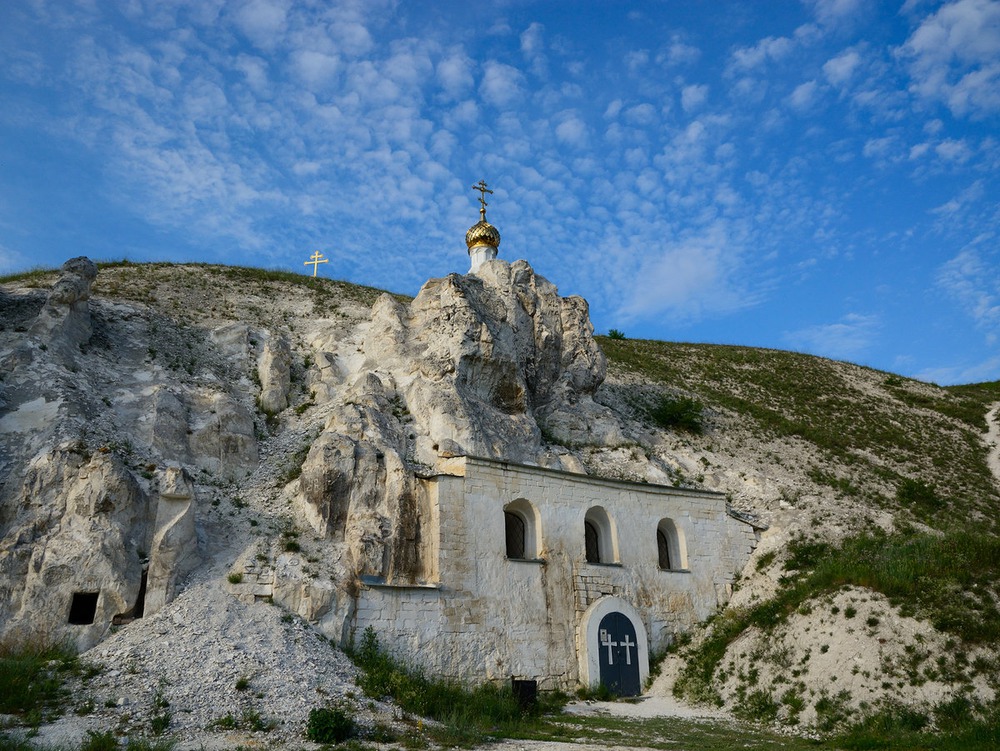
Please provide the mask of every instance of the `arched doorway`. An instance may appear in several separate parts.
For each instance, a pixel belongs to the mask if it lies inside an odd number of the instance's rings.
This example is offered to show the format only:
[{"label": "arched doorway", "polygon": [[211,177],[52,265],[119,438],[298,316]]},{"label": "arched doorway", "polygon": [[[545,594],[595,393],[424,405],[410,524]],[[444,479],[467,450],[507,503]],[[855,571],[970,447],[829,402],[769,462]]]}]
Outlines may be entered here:
[{"label": "arched doorway", "polygon": [[614,693],[623,696],[638,695],[649,674],[648,636],[639,613],[633,605],[623,598],[616,596],[605,596],[592,603],[582,615],[577,633],[577,648],[581,683],[594,690],[603,683]]},{"label": "arched doorway", "polygon": [[637,696],[641,691],[638,646],[635,629],[630,620],[620,612],[612,612],[601,619],[598,632],[599,648],[600,683],[607,687],[612,694],[619,696]]}]

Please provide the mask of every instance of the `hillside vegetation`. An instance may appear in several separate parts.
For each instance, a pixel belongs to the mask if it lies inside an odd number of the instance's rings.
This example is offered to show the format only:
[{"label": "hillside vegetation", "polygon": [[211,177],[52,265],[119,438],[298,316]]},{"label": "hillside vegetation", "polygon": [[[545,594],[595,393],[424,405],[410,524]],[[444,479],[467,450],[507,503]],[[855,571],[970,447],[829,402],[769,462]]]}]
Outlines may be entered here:
[{"label": "hillside vegetation", "polygon": [[738,416],[749,429],[764,438],[797,438],[816,448],[816,459],[805,471],[816,484],[830,486],[846,502],[857,501],[894,511],[902,511],[937,529],[971,524],[997,532],[1000,490],[989,468],[983,442],[989,405],[1000,400],[1000,382],[945,388],[854,365],[791,352],[735,346],[686,344],[599,338],[612,370],[636,375],[643,384],[654,384],[694,396],[710,410]]}]

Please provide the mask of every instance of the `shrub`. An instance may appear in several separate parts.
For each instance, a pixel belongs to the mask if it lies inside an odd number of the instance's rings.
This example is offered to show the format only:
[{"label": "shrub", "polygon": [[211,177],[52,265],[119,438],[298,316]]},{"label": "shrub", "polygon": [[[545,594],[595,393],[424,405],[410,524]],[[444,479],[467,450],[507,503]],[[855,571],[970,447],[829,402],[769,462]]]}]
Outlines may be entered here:
[{"label": "shrub", "polygon": [[228,574],[227,580],[232,584],[240,584],[243,579],[243,574],[238,572]]},{"label": "shrub", "polygon": [[920,480],[904,479],[897,488],[896,499],[902,506],[920,511],[931,512],[940,510],[945,502],[939,497],[932,486]]},{"label": "shrub", "polygon": [[703,429],[702,420],[703,404],[692,398],[684,397],[664,396],[648,412],[649,417],[657,426],[668,429],[673,428],[697,434],[701,433]]},{"label": "shrub", "polygon": [[355,732],[355,723],[352,716],[341,706],[315,708],[310,711],[307,727],[306,735],[309,740],[319,743],[340,743],[351,737]]},{"label": "shrub", "polygon": [[118,747],[118,743],[113,733],[109,731],[99,733],[92,731],[88,731],[88,738],[80,745],[80,751],[117,751]]},{"label": "shrub", "polygon": [[156,715],[151,718],[151,729],[154,735],[162,735],[169,727],[171,720],[171,715],[169,711],[165,711],[160,714]]},{"label": "shrub", "polygon": [[613,328],[608,331],[608,338],[616,340],[625,340],[626,336],[623,331]]}]

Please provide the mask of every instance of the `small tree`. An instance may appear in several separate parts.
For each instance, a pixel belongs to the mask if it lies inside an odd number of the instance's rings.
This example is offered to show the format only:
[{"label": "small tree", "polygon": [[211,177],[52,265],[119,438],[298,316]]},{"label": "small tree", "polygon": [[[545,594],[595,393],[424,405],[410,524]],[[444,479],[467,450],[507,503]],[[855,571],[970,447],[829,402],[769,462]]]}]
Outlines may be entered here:
[{"label": "small tree", "polygon": [[701,433],[703,429],[702,418],[703,407],[702,403],[692,398],[684,397],[664,396],[648,412],[650,419],[657,425],[664,428],[674,428],[697,434]]},{"label": "small tree", "polygon": [[340,743],[351,737],[355,731],[355,723],[353,718],[343,707],[339,706],[315,708],[310,711],[306,734],[307,738],[312,741],[323,744]]},{"label": "small tree", "polygon": [[613,328],[608,331],[608,338],[618,340],[625,340],[626,336],[623,331]]}]

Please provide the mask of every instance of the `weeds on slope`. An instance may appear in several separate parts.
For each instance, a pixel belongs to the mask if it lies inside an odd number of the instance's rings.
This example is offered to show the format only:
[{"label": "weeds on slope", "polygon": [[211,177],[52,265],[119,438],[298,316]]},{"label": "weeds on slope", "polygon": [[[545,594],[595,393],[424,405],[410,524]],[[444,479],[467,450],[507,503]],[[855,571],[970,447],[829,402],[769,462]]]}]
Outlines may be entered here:
[{"label": "weeds on slope", "polygon": [[546,695],[535,707],[522,708],[509,687],[488,683],[470,689],[454,681],[431,679],[382,650],[373,629],[369,627],[364,632],[360,647],[351,651],[351,656],[363,672],[358,679],[359,686],[372,698],[392,698],[404,711],[440,722],[443,728],[428,731],[436,741],[450,745],[466,745],[485,741],[492,737],[508,737],[524,729],[544,713],[558,709],[566,701],[562,695]]},{"label": "weeds on slope", "polygon": [[937,630],[950,633],[969,645],[1000,640],[1000,613],[995,605],[997,583],[1000,578],[1000,537],[957,530],[940,536],[924,533],[870,534],[846,539],[840,547],[802,540],[791,543],[786,569],[799,574],[785,578],[783,587],[774,598],[751,608],[727,610],[713,623],[710,635],[689,654],[685,669],[675,687],[676,693],[698,701],[717,700],[711,679],[729,644],[750,626],[772,629],[808,600],[851,584],[883,593],[906,614],[928,620]]}]

